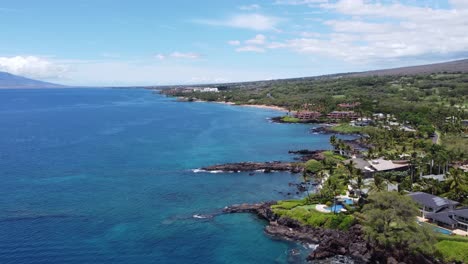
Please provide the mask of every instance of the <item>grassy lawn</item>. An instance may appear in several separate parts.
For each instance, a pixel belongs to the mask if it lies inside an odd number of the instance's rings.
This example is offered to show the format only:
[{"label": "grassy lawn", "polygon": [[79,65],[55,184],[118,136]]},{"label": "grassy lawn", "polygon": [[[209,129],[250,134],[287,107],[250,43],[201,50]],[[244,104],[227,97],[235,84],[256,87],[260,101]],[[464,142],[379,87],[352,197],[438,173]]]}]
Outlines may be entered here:
[{"label": "grassy lawn", "polygon": [[352,126],[347,123],[342,123],[344,124],[338,124],[340,125],[330,127],[330,130],[334,132],[347,134],[351,134],[360,133],[364,131],[363,127],[353,126]]},{"label": "grassy lawn", "polygon": [[338,155],[331,151],[324,151],[323,154],[326,158],[331,158],[336,159],[340,161],[343,161],[347,159],[348,158]]},{"label": "grassy lawn", "polygon": [[468,138],[464,137],[462,136],[464,135],[451,134],[447,134],[442,136],[441,141],[442,145],[446,146],[449,149],[458,149],[466,153],[468,153]]},{"label": "grassy lawn", "polygon": [[297,220],[303,224],[315,227],[320,227],[330,229],[336,229],[347,230],[353,224],[355,220],[353,216],[344,214],[343,213],[337,214],[332,214],[322,213],[314,209],[316,205],[306,205],[304,200],[299,200],[297,201],[280,201],[277,205],[273,205],[272,208],[275,213],[282,216]]},{"label": "grassy lawn", "polygon": [[468,241],[463,242],[459,241],[441,240],[443,241],[440,241],[435,245],[437,249],[442,255],[444,260],[448,262],[455,262],[455,261],[463,263],[468,263]]},{"label": "grassy lawn", "polygon": [[284,122],[291,123],[296,123],[300,122],[300,119],[298,118],[293,117],[289,116],[285,116],[280,119]]}]

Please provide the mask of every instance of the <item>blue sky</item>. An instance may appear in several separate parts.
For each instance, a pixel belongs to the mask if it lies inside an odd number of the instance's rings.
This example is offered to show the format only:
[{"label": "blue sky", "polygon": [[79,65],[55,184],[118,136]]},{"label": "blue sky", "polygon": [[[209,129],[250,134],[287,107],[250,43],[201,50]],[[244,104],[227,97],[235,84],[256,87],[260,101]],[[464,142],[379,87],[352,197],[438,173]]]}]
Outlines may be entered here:
[{"label": "blue sky", "polygon": [[147,85],[225,82],[308,76],[437,62],[468,57],[468,40],[466,36],[468,21],[468,0],[415,1],[337,0],[205,1],[174,0],[170,1],[78,0],[73,1],[45,0],[37,1],[16,0],[12,1],[0,1],[0,70],[35,78],[72,85]]}]

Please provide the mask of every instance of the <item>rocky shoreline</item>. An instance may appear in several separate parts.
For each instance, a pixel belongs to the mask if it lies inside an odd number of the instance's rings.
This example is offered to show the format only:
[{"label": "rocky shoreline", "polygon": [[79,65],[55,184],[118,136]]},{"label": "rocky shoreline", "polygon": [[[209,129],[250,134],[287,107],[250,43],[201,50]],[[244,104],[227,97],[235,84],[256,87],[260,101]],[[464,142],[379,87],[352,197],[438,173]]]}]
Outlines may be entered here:
[{"label": "rocky shoreline", "polygon": [[230,163],[210,166],[201,168],[201,170],[211,172],[217,171],[228,172],[259,172],[268,173],[278,171],[288,171],[292,173],[298,173],[302,172],[303,168],[300,164],[296,163],[288,162],[272,161],[274,162],[252,162]]},{"label": "rocky shoreline", "polygon": [[274,117],[270,119],[271,121],[275,123],[290,124],[295,124],[293,123],[300,124],[319,124],[323,123],[323,121],[317,120],[300,120],[296,122],[288,122],[284,121],[282,116],[278,117]]},{"label": "rocky shoreline", "polygon": [[354,225],[347,231],[324,229],[305,226],[295,220],[277,216],[270,207],[277,202],[265,202],[267,203],[247,204],[234,205],[224,208],[223,213],[249,213],[257,215],[260,218],[269,222],[265,229],[265,233],[273,237],[291,241],[319,245],[308,255],[307,260],[322,263],[343,263],[332,261],[338,256],[343,256],[347,257],[345,262],[358,264],[363,263],[387,263],[391,264],[404,263],[433,264],[440,263],[421,255],[410,255],[403,249],[391,252],[378,249],[366,240],[361,227],[359,224]]},{"label": "rocky shoreline", "polygon": [[326,151],[327,150],[310,150],[305,149],[301,150],[297,150],[293,151],[293,150],[288,151],[289,154],[299,155],[300,157],[295,158],[295,160],[299,160],[303,162],[305,162],[311,159],[320,160],[321,160],[325,159],[325,155],[322,153]]}]

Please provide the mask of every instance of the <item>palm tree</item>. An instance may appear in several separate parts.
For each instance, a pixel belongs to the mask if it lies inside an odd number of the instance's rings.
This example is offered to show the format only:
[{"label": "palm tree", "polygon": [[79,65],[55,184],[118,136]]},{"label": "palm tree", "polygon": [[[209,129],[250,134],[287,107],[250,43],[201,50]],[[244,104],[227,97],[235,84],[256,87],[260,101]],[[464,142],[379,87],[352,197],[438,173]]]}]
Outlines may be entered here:
[{"label": "palm tree", "polygon": [[375,175],[374,177],[374,181],[370,186],[370,192],[379,192],[384,191],[386,187],[385,186],[385,182],[384,178],[378,175]]},{"label": "palm tree", "polygon": [[309,204],[310,198],[309,187],[307,182],[308,182],[307,174],[304,169],[302,176],[303,176],[303,180],[305,185],[306,193],[307,193],[306,204]]},{"label": "palm tree", "polygon": [[335,215],[336,212],[336,207],[335,209],[336,201],[336,195],[337,191],[339,188],[338,184],[335,180],[330,177],[327,181],[326,184],[328,189],[331,193],[333,196],[333,203],[332,210]]},{"label": "palm tree", "polygon": [[448,184],[449,190],[449,194],[451,198],[458,201],[462,201],[466,192],[468,188],[467,183],[468,182],[466,173],[465,173],[460,169],[456,169],[454,168],[450,170],[449,175],[446,182]]},{"label": "palm tree", "polygon": [[441,185],[440,182],[434,179],[424,179],[423,182],[425,189],[425,191],[429,192],[434,195],[439,193],[441,189]]},{"label": "palm tree", "polygon": [[337,141],[337,137],[334,135],[333,134],[330,138],[330,143],[334,148],[336,145]]}]

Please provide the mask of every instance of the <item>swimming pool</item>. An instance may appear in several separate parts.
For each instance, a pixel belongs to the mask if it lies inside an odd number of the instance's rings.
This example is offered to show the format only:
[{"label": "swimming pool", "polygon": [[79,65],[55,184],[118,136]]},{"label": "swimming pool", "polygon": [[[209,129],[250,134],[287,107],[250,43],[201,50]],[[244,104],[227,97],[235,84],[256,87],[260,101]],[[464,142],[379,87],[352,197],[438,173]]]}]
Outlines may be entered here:
[{"label": "swimming pool", "polygon": [[434,225],[432,224],[422,222],[418,221],[417,221],[419,225],[429,226],[432,230],[438,233],[444,234],[447,235],[452,235],[453,233],[453,232],[447,229],[442,228]]},{"label": "swimming pool", "polygon": [[345,204],[349,205],[353,205],[354,204],[354,200],[350,198],[345,198],[344,201]]},{"label": "swimming pool", "polygon": [[451,231],[446,229],[434,226],[435,227],[432,227],[435,232],[441,233],[447,235],[451,235],[452,233]]},{"label": "swimming pool", "polygon": [[325,207],[324,209],[331,212],[340,213],[341,211],[344,207],[343,205],[335,205],[331,207]]}]

